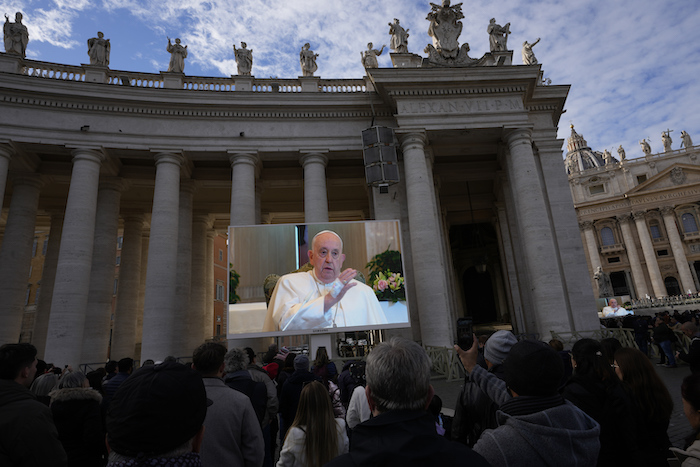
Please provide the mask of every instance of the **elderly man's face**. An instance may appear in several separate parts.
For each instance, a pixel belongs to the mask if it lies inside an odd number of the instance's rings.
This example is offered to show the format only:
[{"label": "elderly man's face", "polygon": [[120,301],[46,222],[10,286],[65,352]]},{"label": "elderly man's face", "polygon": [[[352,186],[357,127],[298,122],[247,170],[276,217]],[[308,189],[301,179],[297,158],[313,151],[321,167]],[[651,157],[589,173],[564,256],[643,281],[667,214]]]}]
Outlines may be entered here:
[{"label": "elderly man's face", "polygon": [[341,249],[341,243],[338,237],[328,232],[317,237],[313,246],[313,250],[308,252],[310,262],[314,267],[314,271],[317,278],[324,283],[328,284],[334,281],[340,273],[345,257]]},{"label": "elderly man's face", "polygon": [[616,299],[611,299],[609,302],[609,306],[613,308],[617,308],[618,307],[618,303],[617,303]]}]

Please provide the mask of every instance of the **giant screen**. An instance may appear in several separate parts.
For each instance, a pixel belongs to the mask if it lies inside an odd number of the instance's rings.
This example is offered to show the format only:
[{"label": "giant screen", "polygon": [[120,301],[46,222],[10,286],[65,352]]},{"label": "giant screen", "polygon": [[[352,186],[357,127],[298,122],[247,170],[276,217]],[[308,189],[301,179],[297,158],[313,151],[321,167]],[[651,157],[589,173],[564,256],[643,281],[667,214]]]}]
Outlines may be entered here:
[{"label": "giant screen", "polygon": [[[292,335],[410,327],[402,256],[399,220],[388,221],[339,222],[329,223],[260,225],[229,227],[229,297],[227,338],[235,338]],[[328,230],[335,234],[320,234],[315,257],[312,242],[315,235]],[[344,281],[346,268],[359,271],[354,279]]]}]

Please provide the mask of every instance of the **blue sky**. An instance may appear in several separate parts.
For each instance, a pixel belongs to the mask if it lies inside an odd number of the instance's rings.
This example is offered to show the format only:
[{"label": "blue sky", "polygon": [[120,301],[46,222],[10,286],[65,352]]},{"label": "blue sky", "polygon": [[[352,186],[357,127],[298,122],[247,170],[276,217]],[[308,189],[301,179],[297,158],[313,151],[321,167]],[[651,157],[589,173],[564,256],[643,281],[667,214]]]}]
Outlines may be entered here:
[{"label": "blue sky", "polygon": [[[168,69],[169,54],[165,51],[168,36],[181,38],[189,51],[184,73],[193,76],[228,76],[237,73],[231,45],[245,41],[254,52],[253,74],[257,77],[296,78],[300,73],[297,53],[306,41],[319,56],[317,76],[324,78],[361,78],[364,74],[359,55],[370,40],[378,47],[389,42],[388,23],[396,16],[409,31],[409,51],[424,56],[423,49],[430,41],[425,18],[431,7],[426,0],[209,0],[112,0],[0,0],[0,10],[14,19],[14,12],[21,11],[30,35],[27,58],[57,63],[76,65],[89,62],[86,41],[101,30],[112,44],[110,69],[155,73]],[[700,145],[700,3],[686,0],[615,0],[606,2],[589,0],[505,0],[491,3],[483,0],[463,4],[464,17],[460,43],[469,42],[472,57],[481,57],[488,49],[487,25],[493,16],[499,24],[512,23],[508,47],[514,50],[513,64],[521,64],[521,43],[542,37],[534,50],[546,76],[555,84],[572,85],[558,135],[563,139],[570,135],[569,124],[573,123],[594,150],[614,149],[622,143],[629,159],[643,156],[638,141],[649,137],[653,152],[661,151],[661,130],[672,129],[673,149],[680,148],[680,132],[685,129]],[[378,58],[380,67],[392,66],[387,52]]]}]

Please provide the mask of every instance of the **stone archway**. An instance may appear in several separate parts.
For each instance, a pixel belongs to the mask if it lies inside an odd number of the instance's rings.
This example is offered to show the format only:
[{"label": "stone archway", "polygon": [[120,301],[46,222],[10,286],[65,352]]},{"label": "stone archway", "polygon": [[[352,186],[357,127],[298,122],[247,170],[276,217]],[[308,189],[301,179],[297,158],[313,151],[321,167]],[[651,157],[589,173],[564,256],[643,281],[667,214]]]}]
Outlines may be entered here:
[{"label": "stone archway", "polygon": [[669,276],[664,279],[664,283],[668,297],[669,296],[679,295],[683,294],[678,281],[674,276]]}]

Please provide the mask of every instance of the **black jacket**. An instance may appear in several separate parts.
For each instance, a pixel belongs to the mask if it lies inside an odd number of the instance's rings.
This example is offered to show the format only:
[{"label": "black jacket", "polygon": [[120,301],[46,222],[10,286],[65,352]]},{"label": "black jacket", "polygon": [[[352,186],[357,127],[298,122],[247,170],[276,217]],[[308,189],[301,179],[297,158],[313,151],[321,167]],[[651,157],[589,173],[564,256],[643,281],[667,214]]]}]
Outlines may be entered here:
[{"label": "black jacket", "polygon": [[680,350],[680,359],[684,361],[690,365],[690,369],[692,373],[696,373],[700,372],[700,337],[694,336],[691,341],[688,353]]},{"label": "black jacket", "polygon": [[102,424],[100,404],[102,397],[96,390],[89,388],[65,388],[56,390],[51,393],[51,409],[61,442],[67,454],[68,462],[71,467],[87,467],[98,466],[106,464],[106,456],[105,431]]},{"label": "black jacket", "polygon": [[25,387],[12,380],[0,380],[0,466],[32,467],[39,466],[45,467],[66,466],[66,454],[59,440],[58,433],[52,418],[51,410],[45,405],[37,401],[33,394]]},{"label": "black jacket", "polygon": [[282,390],[282,396],[280,402],[280,412],[286,427],[291,426],[296,414],[297,409],[301,393],[304,383],[316,380],[321,381],[314,374],[306,370],[296,370],[284,383]]},{"label": "black jacket", "polygon": [[335,467],[342,466],[380,466],[384,467],[401,466],[444,466],[461,465],[473,467],[488,466],[484,458],[466,446],[448,440],[437,434],[434,417],[423,411],[397,411],[383,413],[356,426],[354,430],[350,446],[350,452],[334,459],[327,466]]}]

